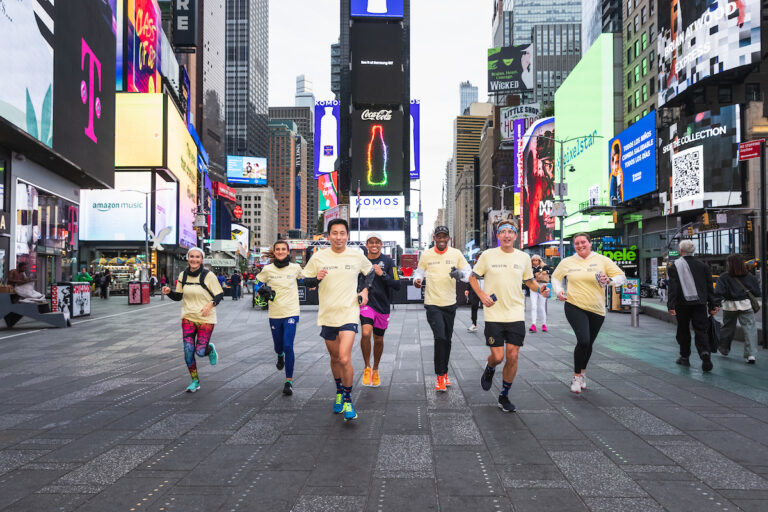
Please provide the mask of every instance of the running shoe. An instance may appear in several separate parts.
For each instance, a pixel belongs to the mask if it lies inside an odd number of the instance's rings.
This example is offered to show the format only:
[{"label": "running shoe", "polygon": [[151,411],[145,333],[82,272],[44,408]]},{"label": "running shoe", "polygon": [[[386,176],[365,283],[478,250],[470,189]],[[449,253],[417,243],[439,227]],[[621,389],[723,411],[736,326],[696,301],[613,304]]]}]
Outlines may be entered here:
[{"label": "running shoe", "polygon": [[283,354],[279,354],[277,359],[276,366],[277,370],[282,370],[284,367],[285,363],[284,352]]},{"label": "running shoe", "polygon": [[585,374],[581,374],[581,389],[583,390],[587,388],[586,378]]},{"label": "running shoe", "polygon": [[514,412],[516,408],[514,404],[509,400],[508,396],[504,395],[500,395],[498,401],[498,406],[502,411],[507,412]]},{"label": "running shoe", "polygon": [[708,372],[712,370],[713,369],[713,365],[712,363],[710,354],[704,354],[701,356],[702,362],[702,371],[704,372]]},{"label": "running shoe", "polygon": [[437,392],[443,392],[447,391],[447,389],[445,383],[444,376],[442,375],[437,375],[436,379],[435,390]]},{"label": "running shoe", "polygon": [[448,373],[446,373],[443,375],[444,379],[444,383],[446,387],[450,387],[452,384],[448,375]]},{"label": "running shoe", "polygon": [[581,393],[581,382],[582,380],[580,375],[574,375],[572,379],[572,382],[570,388],[571,392],[578,394]]},{"label": "running shoe", "polygon": [[200,389],[200,385],[199,380],[192,380],[191,384],[186,388],[186,392],[193,393]]},{"label": "running shoe", "polygon": [[746,364],[756,364],[756,360],[755,356],[749,356],[747,359]]},{"label": "running shoe", "polygon": [[493,379],[495,372],[495,370],[486,366],[486,368],[483,373],[481,377],[481,386],[483,390],[488,391],[492,386]]},{"label": "running shoe", "polygon": [[373,370],[372,377],[372,386],[375,387],[379,387],[381,382],[380,381],[380,377],[379,372],[376,368],[376,370]]},{"label": "running shoe", "polygon": [[538,332],[535,324],[531,324],[531,326],[529,328],[529,332],[534,333]]},{"label": "running shoe", "polygon": [[372,377],[371,372],[371,368],[369,367],[365,367],[362,379],[362,385],[366,386],[370,386],[371,384],[371,379]]},{"label": "running shoe", "polygon": [[548,332],[548,330],[546,324],[542,324],[542,328],[541,328],[543,332]]},{"label": "running shoe", "polygon": [[286,381],[284,385],[283,392],[284,395],[289,395],[289,396],[293,394],[291,381]]},{"label": "running shoe", "polygon": [[473,325],[467,328],[468,333],[469,332],[473,333],[478,331],[478,329],[476,325]]},{"label": "running shoe", "polygon": [[351,402],[345,402],[343,407],[344,419],[346,421],[354,420],[358,418],[358,416]]},{"label": "running shoe", "polygon": [[344,407],[343,396],[341,393],[337,393],[335,398],[335,402],[333,408],[333,413],[335,414],[339,414],[343,412]]},{"label": "running shoe", "polygon": [[208,355],[210,365],[216,365],[218,360],[218,354],[213,343],[209,343],[211,349],[209,354]]},{"label": "running shoe", "polygon": [[689,367],[690,366],[690,362],[688,357],[685,357],[681,356],[676,360],[676,364],[683,366]]}]

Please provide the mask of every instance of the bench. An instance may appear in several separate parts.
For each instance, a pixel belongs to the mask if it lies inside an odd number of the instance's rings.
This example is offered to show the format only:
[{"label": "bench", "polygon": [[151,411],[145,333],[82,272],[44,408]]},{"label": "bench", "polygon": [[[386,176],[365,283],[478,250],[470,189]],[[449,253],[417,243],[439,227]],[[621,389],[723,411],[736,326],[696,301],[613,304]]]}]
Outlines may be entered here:
[{"label": "bench", "polygon": [[16,323],[24,317],[27,317],[50,325],[54,327],[59,328],[71,326],[70,320],[61,312],[50,312],[50,307],[46,304],[41,304],[18,302],[18,296],[7,293],[0,293],[0,315],[5,321],[8,328],[12,328]]}]

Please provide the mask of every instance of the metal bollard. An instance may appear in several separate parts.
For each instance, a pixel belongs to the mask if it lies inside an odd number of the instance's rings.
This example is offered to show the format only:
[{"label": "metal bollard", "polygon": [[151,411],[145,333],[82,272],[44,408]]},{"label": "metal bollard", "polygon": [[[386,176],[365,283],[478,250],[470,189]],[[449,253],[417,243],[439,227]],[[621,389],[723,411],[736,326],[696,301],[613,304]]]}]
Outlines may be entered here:
[{"label": "metal bollard", "polygon": [[635,328],[639,328],[639,322],[640,302],[639,295],[633,295],[631,298],[631,327]]}]

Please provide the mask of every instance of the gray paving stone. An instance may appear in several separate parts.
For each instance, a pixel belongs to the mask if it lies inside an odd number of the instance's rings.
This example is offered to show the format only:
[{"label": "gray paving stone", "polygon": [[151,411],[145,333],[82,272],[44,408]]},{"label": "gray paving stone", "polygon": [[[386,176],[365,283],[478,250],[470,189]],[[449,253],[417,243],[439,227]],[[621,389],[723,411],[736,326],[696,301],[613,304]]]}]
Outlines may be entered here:
[{"label": "gray paving stone", "polygon": [[136,435],[135,439],[176,439],[191,429],[206,418],[209,414],[199,413],[177,413],[163,419]]},{"label": "gray paving stone", "polygon": [[653,436],[658,435],[676,435],[682,432],[644,410],[637,407],[604,407],[603,410],[609,415],[618,421],[631,431],[639,435]]},{"label": "gray paving stone", "polygon": [[301,496],[296,504],[291,510],[293,512],[356,512],[363,509],[366,501],[364,497],[336,496]]},{"label": "gray paving stone", "polygon": [[432,440],[435,445],[479,445],[483,443],[480,433],[472,418],[464,413],[451,413],[442,412],[438,413],[429,413],[429,419],[432,435]]},{"label": "gray paving stone", "polygon": [[639,483],[654,500],[667,510],[673,510],[683,512],[696,512],[700,511],[707,512],[730,512],[738,510],[734,504],[700,482],[654,481],[643,481]]},{"label": "gray paving stone", "polygon": [[388,479],[403,478],[409,479],[429,477],[434,477],[432,458],[432,450],[429,435],[382,435],[380,442],[379,451],[374,474],[376,478]]},{"label": "gray paving stone", "polygon": [[280,414],[263,414],[250,420],[231,437],[226,443],[232,445],[255,444],[269,444],[277,440],[282,432],[290,423],[294,419],[294,414],[288,413]]},{"label": "gray paving stone", "polygon": [[571,483],[580,496],[607,497],[646,497],[646,493],[622,471],[601,452],[592,451],[590,452],[550,452],[550,455],[555,463]]},{"label": "gray paving stone", "polygon": [[513,505],[516,512],[540,512],[544,510],[559,511],[588,512],[583,500],[573,490],[567,489],[515,488],[517,489],[507,489],[508,496]]},{"label": "gray paving stone", "polygon": [[459,449],[454,447],[442,447],[434,451],[438,494],[441,504],[444,497],[463,496],[499,496],[504,494],[500,479],[494,468],[490,455],[484,451],[474,450],[466,448]]},{"label": "gray paving stone", "polygon": [[371,512],[405,510],[438,511],[438,508],[434,478],[408,479],[392,478],[394,479],[375,479],[371,484],[366,511]]},{"label": "gray paving stone", "polygon": [[664,512],[665,509],[652,499],[648,498],[595,498],[589,497],[584,499],[591,512]]},{"label": "gray paving stone", "polygon": [[143,461],[161,449],[161,446],[118,446],[62,477],[54,485],[76,485],[104,487],[113,483],[133,469]]}]

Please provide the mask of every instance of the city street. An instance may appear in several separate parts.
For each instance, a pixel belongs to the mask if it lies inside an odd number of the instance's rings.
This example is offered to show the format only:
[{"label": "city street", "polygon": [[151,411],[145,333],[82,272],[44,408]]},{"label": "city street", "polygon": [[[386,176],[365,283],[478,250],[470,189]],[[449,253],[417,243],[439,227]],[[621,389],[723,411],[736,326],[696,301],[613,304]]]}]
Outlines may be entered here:
[{"label": "city street", "polygon": [[250,300],[222,302],[213,338],[221,357],[216,367],[198,359],[202,389],[193,395],[182,392],[190,379],[183,359],[178,303],[156,299],[148,306],[127,306],[125,297],[113,297],[107,304],[95,298],[93,316],[61,330],[26,328],[0,332],[0,509],[4,511],[360,511],[542,511],[546,510],[643,511],[755,511],[768,509],[768,360],[762,352],[755,367],[744,365],[737,342],[729,358],[714,356],[715,371],[704,375],[695,355],[690,369],[674,365],[677,351],[672,325],[643,315],[640,329],[631,329],[629,315],[609,314],[588,370],[588,389],[579,396],[569,393],[574,337],[565,324],[561,305],[550,302],[549,333],[528,334],[510,397],[519,410],[505,415],[496,406],[500,374],[491,392],[481,391],[479,379],[488,352],[481,334],[468,333],[469,309],[458,311],[450,371],[454,386],[436,397],[432,372],[432,339],[422,305],[397,306],[386,336],[380,389],[361,387],[361,358],[357,345],[353,353],[356,381],[353,396],[360,418],[351,424],[332,414],[333,383],[313,308],[304,308],[296,340],[295,395],[281,395],[283,376],[277,370],[265,312],[251,310]]}]

